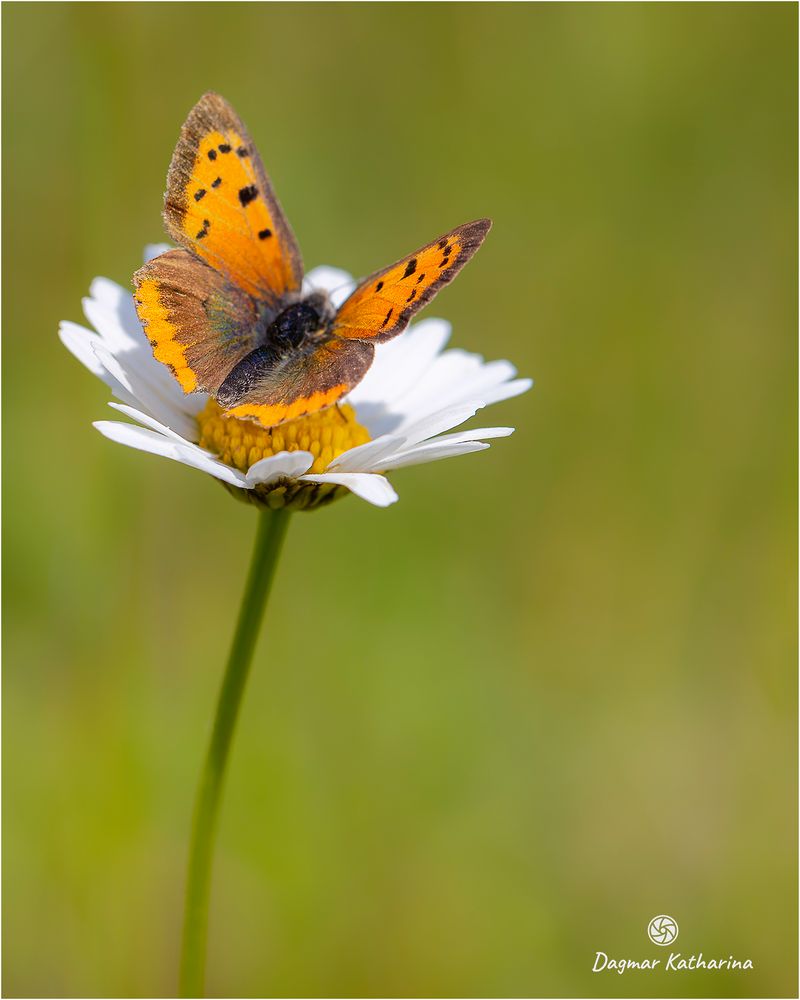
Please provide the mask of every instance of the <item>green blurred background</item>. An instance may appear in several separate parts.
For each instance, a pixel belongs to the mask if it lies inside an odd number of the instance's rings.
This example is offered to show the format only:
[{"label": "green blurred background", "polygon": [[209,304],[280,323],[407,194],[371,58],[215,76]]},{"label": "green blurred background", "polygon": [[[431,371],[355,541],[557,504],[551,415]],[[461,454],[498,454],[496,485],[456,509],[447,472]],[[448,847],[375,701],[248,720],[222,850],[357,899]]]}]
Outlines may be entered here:
[{"label": "green blurred background", "polygon": [[[254,513],[197,472],[110,444],[92,429],[110,395],[56,341],[59,319],[81,320],[80,299],[97,273],[128,283],[147,241],[163,239],[160,211],[166,169],[182,118],[205,89],[218,89],[236,106],[257,141],[310,265],[332,262],[360,275],[463,220],[490,214],[496,225],[475,263],[427,312],[454,321],[454,345],[513,361],[537,382],[532,393],[492,409],[490,421],[519,428],[487,453],[393,474],[402,501],[387,512],[350,500],[293,520],[234,749],[215,869],[208,991],[239,996],[796,996],[796,53],[795,4],[447,5],[19,4],[4,6],[5,349],[4,992],[6,996],[159,996],[175,991],[185,853],[194,789],[254,531]],[[644,932],[657,913],[677,918],[683,954],[752,958],[752,973],[591,974],[594,953],[665,959]]]}]

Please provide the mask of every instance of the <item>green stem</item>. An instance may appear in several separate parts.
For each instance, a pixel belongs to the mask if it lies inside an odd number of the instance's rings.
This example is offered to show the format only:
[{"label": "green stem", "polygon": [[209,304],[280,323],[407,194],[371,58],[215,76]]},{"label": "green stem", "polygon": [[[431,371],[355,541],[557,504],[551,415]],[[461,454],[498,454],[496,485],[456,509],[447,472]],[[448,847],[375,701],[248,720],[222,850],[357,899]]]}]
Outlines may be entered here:
[{"label": "green stem", "polygon": [[287,510],[261,512],[249,573],[235,633],[219,695],[213,730],[196,798],[186,886],[184,925],[180,977],[180,997],[201,997],[203,992],[211,869],[217,817],[228,755],[258,633],[289,517]]}]

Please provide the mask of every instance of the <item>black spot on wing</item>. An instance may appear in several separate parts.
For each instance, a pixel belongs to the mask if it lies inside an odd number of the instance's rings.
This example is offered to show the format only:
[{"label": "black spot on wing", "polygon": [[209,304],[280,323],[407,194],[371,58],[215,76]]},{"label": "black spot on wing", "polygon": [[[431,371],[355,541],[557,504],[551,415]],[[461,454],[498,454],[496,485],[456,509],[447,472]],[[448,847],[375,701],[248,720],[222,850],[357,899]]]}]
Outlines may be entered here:
[{"label": "black spot on wing", "polygon": [[272,236],[272,232],[270,228],[266,228],[258,232],[258,236],[260,240],[264,240]]},{"label": "black spot on wing", "polygon": [[410,303],[416,296],[417,290],[415,287],[411,292],[406,301]]},{"label": "black spot on wing", "polygon": [[245,158],[249,156],[249,150],[243,146],[239,146],[236,151],[237,155],[241,158]]},{"label": "black spot on wing", "polygon": [[217,177],[212,183],[211,186],[212,188],[216,188],[220,186],[221,182],[221,177]]},{"label": "black spot on wing", "polygon": [[217,157],[217,153],[216,149],[210,149],[207,154],[209,159],[209,160],[214,161]]},{"label": "black spot on wing", "polygon": [[199,202],[206,194],[206,190],[202,188],[197,190],[194,194],[195,201]]},{"label": "black spot on wing", "polygon": [[393,312],[393,308],[390,308],[388,312],[381,325],[381,329],[383,329],[391,318]]},{"label": "black spot on wing", "polygon": [[204,238],[208,235],[208,231],[210,226],[210,219],[203,219],[203,228],[197,233],[195,238],[198,240]]},{"label": "black spot on wing", "polygon": [[244,207],[258,197],[258,188],[254,185],[249,185],[240,189],[238,194],[241,205]]},{"label": "black spot on wing", "polygon": [[384,287],[384,283],[382,280],[378,282],[376,286],[375,291],[378,292]]},{"label": "black spot on wing", "polygon": [[407,263],[404,273],[401,280],[406,278],[414,274],[416,270],[417,262],[416,258],[411,258]]},{"label": "black spot on wing", "polygon": [[222,143],[224,144],[219,144],[218,148],[220,153],[226,154],[231,152],[232,147],[226,143]]}]

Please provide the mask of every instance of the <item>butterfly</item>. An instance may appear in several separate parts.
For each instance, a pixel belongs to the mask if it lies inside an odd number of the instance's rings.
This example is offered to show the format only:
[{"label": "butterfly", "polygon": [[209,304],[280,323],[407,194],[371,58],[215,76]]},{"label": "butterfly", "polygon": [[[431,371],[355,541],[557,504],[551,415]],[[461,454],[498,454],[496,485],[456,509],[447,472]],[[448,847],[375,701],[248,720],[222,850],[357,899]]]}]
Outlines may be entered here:
[{"label": "butterfly", "polygon": [[422,307],[459,272],[480,246],[492,223],[487,218],[462,225],[363,280],[337,310],[325,292],[302,293],[303,267],[300,251],[251,138],[230,104],[215,93],[206,93],[193,108],[183,126],[169,168],[163,215],[168,233],[179,246],[146,263],[134,276],[136,310],[158,361],[167,365],[185,393],[202,391],[213,396],[228,415],[253,421],[267,428],[332,405],[362,380],[373,360],[376,345],[399,335]]}]

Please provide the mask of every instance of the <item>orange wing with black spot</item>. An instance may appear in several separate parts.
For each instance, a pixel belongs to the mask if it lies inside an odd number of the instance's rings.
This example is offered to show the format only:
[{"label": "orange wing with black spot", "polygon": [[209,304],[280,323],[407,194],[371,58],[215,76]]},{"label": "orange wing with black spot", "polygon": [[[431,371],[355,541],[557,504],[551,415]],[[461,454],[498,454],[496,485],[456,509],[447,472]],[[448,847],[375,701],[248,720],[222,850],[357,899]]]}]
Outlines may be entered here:
[{"label": "orange wing with black spot", "polygon": [[361,283],[339,309],[332,328],[334,335],[348,340],[385,341],[401,333],[415,314],[434,297],[442,286],[453,279],[478,249],[491,226],[491,220],[483,219],[459,227],[381,271],[375,273]]},{"label": "orange wing with black spot", "polygon": [[275,195],[258,153],[243,124],[229,104],[219,95],[207,92],[193,108],[183,126],[168,172],[164,217],[168,231],[173,238],[251,296],[275,305],[288,292],[299,291],[303,275],[302,259],[296,240]]}]

